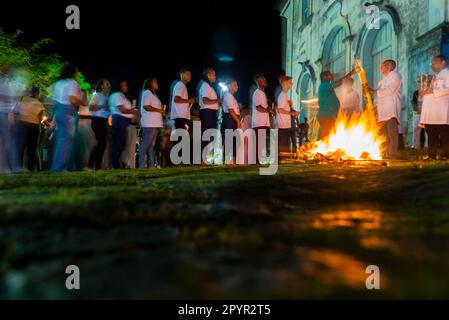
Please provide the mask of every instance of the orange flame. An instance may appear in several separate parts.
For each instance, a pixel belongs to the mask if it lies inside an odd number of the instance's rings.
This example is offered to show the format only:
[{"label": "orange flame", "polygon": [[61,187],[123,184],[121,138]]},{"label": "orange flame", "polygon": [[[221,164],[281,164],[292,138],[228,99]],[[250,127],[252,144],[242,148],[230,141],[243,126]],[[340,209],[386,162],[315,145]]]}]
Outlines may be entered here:
[{"label": "orange flame", "polygon": [[330,136],[321,141],[311,143],[300,151],[300,157],[311,159],[322,157],[335,160],[382,160],[382,146],[384,142],[384,138],[380,134],[375,115],[373,111],[366,109],[363,113],[350,116],[344,114],[340,114]]}]

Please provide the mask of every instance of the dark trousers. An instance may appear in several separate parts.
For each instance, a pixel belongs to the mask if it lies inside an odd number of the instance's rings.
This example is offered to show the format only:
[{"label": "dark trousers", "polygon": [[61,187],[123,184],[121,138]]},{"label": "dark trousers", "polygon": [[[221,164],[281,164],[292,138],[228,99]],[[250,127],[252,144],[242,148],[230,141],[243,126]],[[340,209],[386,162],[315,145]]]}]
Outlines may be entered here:
[{"label": "dark trousers", "polygon": [[112,144],[111,153],[112,163],[113,169],[120,169],[121,167],[120,162],[120,158],[121,154],[126,147],[127,135],[127,130],[130,123],[130,119],[119,115],[112,115]]},{"label": "dark trousers", "polygon": [[[269,151],[270,143],[270,127],[256,127],[254,129],[256,136],[256,154],[257,164],[260,164],[261,156],[263,152],[262,151],[262,150],[266,150],[265,154],[268,155]],[[265,131],[265,141],[261,141],[259,137],[259,132],[262,132]]]},{"label": "dark trousers", "polygon": [[[221,126],[221,131],[223,147],[225,157],[225,161],[230,158],[226,157],[229,155],[231,150],[226,150],[226,130],[236,130],[237,128],[237,123],[233,117],[228,113],[224,113],[223,116],[223,120]],[[237,140],[233,139],[232,146],[232,152],[233,161],[235,162],[236,157],[237,147],[236,141]]]},{"label": "dark trousers", "polygon": [[[190,137],[190,160],[192,164],[193,162],[193,152],[192,154],[193,149],[192,132],[193,128],[193,124],[191,120],[183,118],[177,118],[179,119],[175,119],[175,127],[176,131],[181,129],[186,130]],[[172,148],[178,144],[181,140],[181,137],[180,140],[176,141],[172,143]]]},{"label": "dark trousers", "polygon": [[279,152],[291,153],[290,152],[290,147],[291,133],[291,129],[279,129],[278,132],[278,146]]},{"label": "dark trousers", "polygon": [[92,129],[95,135],[97,143],[92,152],[90,156],[89,162],[89,166],[98,170],[102,169],[102,164],[105,151],[107,143],[108,133],[108,119],[96,117],[93,117],[92,122]]},{"label": "dark trousers", "polygon": [[24,165],[24,160],[25,150],[27,150],[27,159],[26,168],[31,171],[33,171],[36,169],[36,165],[37,147],[40,134],[40,129],[39,125],[21,121],[16,122],[17,138],[17,152],[19,152],[19,157],[20,165]]},{"label": "dark trousers", "polygon": [[440,142],[443,151],[442,156],[449,159],[449,125],[426,125],[425,128],[428,135],[429,153],[429,158],[436,159]]},{"label": "dark trousers", "polygon": [[[201,109],[200,112],[201,127],[202,135],[203,137],[204,132],[210,129],[217,129],[217,110]],[[202,151],[203,151],[205,147],[210,143],[206,141],[204,143],[202,140]]]}]

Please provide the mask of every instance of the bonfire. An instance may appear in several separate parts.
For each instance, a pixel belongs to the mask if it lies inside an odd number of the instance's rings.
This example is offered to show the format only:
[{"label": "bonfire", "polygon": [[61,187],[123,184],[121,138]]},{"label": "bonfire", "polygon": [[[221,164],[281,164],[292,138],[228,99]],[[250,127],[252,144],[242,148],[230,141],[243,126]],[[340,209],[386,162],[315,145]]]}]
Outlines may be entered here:
[{"label": "bonfire", "polygon": [[382,145],[385,139],[380,135],[374,113],[370,109],[366,109],[364,112],[358,115],[348,116],[344,114],[340,114],[333,129],[328,137],[323,140],[309,143],[298,150],[298,158],[302,160],[333,160],[337,161],[358,160],[382,160]]}]

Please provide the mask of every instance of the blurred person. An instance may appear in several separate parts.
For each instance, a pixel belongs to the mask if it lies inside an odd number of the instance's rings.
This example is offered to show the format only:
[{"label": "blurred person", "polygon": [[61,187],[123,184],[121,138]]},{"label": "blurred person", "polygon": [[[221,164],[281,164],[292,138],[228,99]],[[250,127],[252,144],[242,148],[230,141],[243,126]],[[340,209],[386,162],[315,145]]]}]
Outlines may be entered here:
[{"label": "blurred person", "polygon": [[[241,130],[245,133],[248,130],[252,130],[252,124],[251,113],[250,109],[247,105],[243,105],[241,109],[241,119],[240,126]],[[249,164],[249,153],[248,155],[249,150],[249,146],[251,142],[246,138],[245,137],[243,149],[244,155],[244,164]]]},{"label": "blurred person", "polygon": [[156,94],[156,91],[160,88],[156,78],[149,78],[144,81],[140,110],[141,114],[141,126],[143,131],[139,151],[139,168],[156,168],[156,161],[155,146],[159,133],[163,127],[163,117],[165,111],[160,100]]},{"label": "blurred person", "polygon": [[425,148],[427,139],[427,135],[424,127],[421,123],[421,115],[422,111],[423,97],[417,89],[413,95],[412,101],[413,113],[413,148],[417,150]]},{"label": "blurred person", "polygon": [[101,79],[95,86],[95,92],[89,104],[89,108],[92,113],[92,122],[91,126],[96,138],[96,144],[91,153],[89,161],[89,167],[99,170],[102,168],[103,161],[108,139],[108,120],[110,116],[109,104],[108,102],[111,85],[109,81],[105,79]]},{"label": "blurred person", "polygon": [[112,117],[112,132],[111,155],[112,165],[113,169],[119,169],[127,167],[123,162],[122,154],[125,150],[127,145],[128,132],[128,128],[131,124],[131,120],[138,114],[138,110],[134,108],[130,100],[125,95],[128,91],[128,84],[125,80],[119,83],[119,87],[114,90],[115,92],[110,95],[108,101],[110,110]]},{"label": "blurred person", "polygon": [[40,125],[43,118],[45,109],[43,103],[39,100],[40,92],[40,88],[36,87],[32,87],[29,91],[29,94],[23,97],[17,106],[16,113],[16,146],[20,162],[20,166],[24,164],[25,149],[27,152],[27,162],[26,166],[27,170],[32,171],[36,169],[37,150],[40,133]]},{"label": "blurred person", "polygon": [[386,157],[392,159],[396,159],[399,149],[399,128],[401,116],[402,101],[402,88],[403,82],[401,74],[396,71],[397,63],[393,60],[385,60],[381,65],[380,70],[382,74],[382,78],[379,82],[377,90],[371,89],[371,92],[377,95],[377,115],[380,128],[382,134],[385,138],[384,148]]},{"label": "blurred person", "polygon": [[68,170],[69,163],[73,154],[73,147],[76,130],[76,119],[78,108],[84,104],[82,92],[77,82],[78,74],[78,69],[75,65],[67,64],[63,69],[59,80],[52,85],[51,90],[51,94],[53,102],[53,119],[55,123],[55,138],[51,171],[56,172],[63,172]]},{"label": "blurred person", "polygon": [[342,90],[338,97],[340,104],[340,112],[345,115],[349,117],[360,114],[361,113],[360,106],[360,96],[354,89],[354,81],[351,77],[347,77],[343,79],[342,86]]},{"label": "blurred person", "polygon": [[0,173],[10,173],[10,168],[9,163],[7,155],[8,155],[7,146],[9,139],[10,134],[9,131],[8,115],[10,111],[10,91],[8,87],[6,76],[0,75]]}]

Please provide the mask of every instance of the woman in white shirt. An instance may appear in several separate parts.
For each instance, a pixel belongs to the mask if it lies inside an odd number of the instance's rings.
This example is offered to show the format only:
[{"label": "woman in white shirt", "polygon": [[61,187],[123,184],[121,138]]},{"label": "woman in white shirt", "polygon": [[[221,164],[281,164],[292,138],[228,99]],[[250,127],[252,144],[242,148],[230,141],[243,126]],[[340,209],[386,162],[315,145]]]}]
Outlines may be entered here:
[{"label": "woman in white shirt", "polygon": [[139,168],[151,168],[156,167],[155,145],[157,140],[160,129],[163,128],[163,116],[165,111],[159,98],[157,97],[156,92],[159,87],[157,79],[151,78],[144,81],[140,110],[141,114],[141,126],[143,131],[139,151]]},{"label": "woman in white shirt", "polygon": [[76,130],[76,119],[77,109],[85,103],[79,86],[76,81],[78,74],[78,68],[72,64],[68,64],[64,68],[61,74],[60,80],[53,84],[51,89],[53,104],[53,117],[55,124],[55,139],[51,171],[56,172],[63,172],[68,170],[69,162],[73,155],[73,147]]},{"label": "woman in white shirt", "polygon": [[92,112],[92,127],[97,143],[90,156],[89,163],[89,167],[99,170],[102,168],[103,159],[107,143],[108,133],[108,119],[110,115],[108,100],[109,93],[111,89],[111,85],[109,81],[105,79],[101,79],[96,85],[94,94],[89,104],[89,107]]}]

